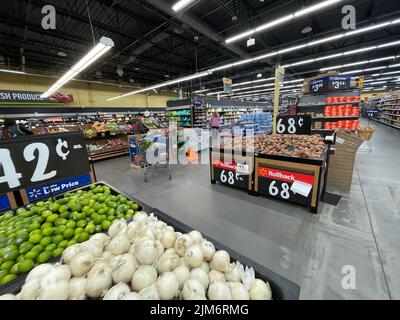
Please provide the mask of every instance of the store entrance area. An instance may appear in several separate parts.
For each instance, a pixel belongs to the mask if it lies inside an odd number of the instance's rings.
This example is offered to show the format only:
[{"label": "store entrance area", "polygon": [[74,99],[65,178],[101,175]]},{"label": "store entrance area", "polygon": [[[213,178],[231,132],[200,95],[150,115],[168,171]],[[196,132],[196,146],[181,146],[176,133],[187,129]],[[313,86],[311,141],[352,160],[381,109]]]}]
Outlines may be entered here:
[{"label": "store entrance area", "polygon": [[[377,123],[377,130],[372,143],[373,153],[358,151],[351,192],[343,194],[337,207],[321,202],[318,215],[311,214],[306,208],[261,196],[249,196],[245,191],[219,184],[211,185],[209,165],[177,165],[172,168],[173,178],[169,180],[167,171],[160,169],[149,172],[148,183],[144,182],[142,173],[130,167],[129,157],[121,157],[96,163],[95,167],[98,181],[103,180],[146,203],[189,225],[220,242],[228,244],[242,254],[300,285],[300,299],[400,299],[400,294],[399,223],[400,176],[396,161],[400,156],[400,131]],[[342,287],[343,280],[353,265],[356,276],[356,289]],[[334,193],[339,191],[328,189]]]}]

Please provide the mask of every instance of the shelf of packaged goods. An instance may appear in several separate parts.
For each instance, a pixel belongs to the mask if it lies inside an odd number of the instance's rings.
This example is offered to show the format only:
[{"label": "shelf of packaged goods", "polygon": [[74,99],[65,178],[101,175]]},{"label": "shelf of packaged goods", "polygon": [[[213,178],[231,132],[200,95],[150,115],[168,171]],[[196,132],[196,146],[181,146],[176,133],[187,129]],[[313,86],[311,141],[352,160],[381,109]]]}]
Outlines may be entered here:
[{"label": "shelf of packaged goods", "polygon": [[115,148],[105,149],[101,151],[93,153],[90,153],[89,156],[92,161],[101,160],[118,156],[128,154],[129,152],[129,148],[128,146],[124,146],[120,148]]},{"label": "shelf of packaged goods", "polygon": [[400,124],[400,120],[392,119],[388,117],[382,117],[381,115],[381,119],[386,119],[390,121],[399,122]]},{"label": "shelf of packaged goods", "polygon": [[313,116],[312,121],[317,122],[331,122],[347,120],[357,120],[360,118],[357,116],[344,116],[340,117],[314,117]]},{"label": "shelf of packaged goods", "polygon": [[400,108],[382,108],[381,111],[400,111]]},{"label": "shelf of packaged goods", "polygon": [[397,129],[400,129],[400,126],[397,126],[392,124],[385,121],[383,121],[379,119],[371,119],[378,122],[389,126]]},{"label": "shelf of packaged goods", "polygon": [[354,102],[350,102],[332,103],[328,103],[310,104],[300,104],[296,106],[301,108],[304,107],[316,107],[333,106],[338,106],[350,104],[355,105],[357,105],[361,102],[356,102],[352,101]]}]

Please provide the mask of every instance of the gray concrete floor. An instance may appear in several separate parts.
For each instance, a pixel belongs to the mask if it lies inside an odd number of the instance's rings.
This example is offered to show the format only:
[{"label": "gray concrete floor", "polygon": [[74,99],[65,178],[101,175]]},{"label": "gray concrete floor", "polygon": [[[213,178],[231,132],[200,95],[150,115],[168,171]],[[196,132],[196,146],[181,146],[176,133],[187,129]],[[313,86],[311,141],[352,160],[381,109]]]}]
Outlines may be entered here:
[{"label": "gray concrete floor", "polygon": [[[137,170],[130,168],[128,156],[95,163],[98,180],[103,180],[150,205],[159,209],[179,220],[219,241],[300,285],[301,289],[300,299],[400,299],[400,171],[398,167],[400,152],[400,131],[377,123],[377,132],[372,142],[373,152],[358,152],[352,188],[349,193],[342,193],[342,199],[337,207],[321,202],[318,216],[311,214],[304,208],[263,197],[252,197],[243,191],[217,184],[212,186],[209,181],[209,169],[207,165],[177,166],[173,168],[173,179],[169,181],[167,172],[162,169],[150,172],[149,182],[144,184],[143,177]],[[342,289],[342,268],[347,265],[355,267],[356,289]]]}]

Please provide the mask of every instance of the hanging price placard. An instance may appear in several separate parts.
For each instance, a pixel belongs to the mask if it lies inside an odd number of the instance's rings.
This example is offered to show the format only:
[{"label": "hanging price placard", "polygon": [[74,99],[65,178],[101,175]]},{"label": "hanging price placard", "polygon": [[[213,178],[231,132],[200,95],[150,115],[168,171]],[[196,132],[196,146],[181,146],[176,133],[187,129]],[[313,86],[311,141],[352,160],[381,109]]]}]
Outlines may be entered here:
[{"label": "hanging price placard", "polygon": [[297,115],[295,116],[277,116],[277,134],[310,134],[311,130],[311,115]]},{"label": "hanging price placard", "polygon": [[90,171],[88,157],[84,138],[81,132],[66,133],[28,136],[14,139],[0,140],[0,194],[4,194],[11,191],[28,188],[33,186],[46,184],[77,176]]},{"label": "hanging price placard", "polygon": [[265,194],[269,196],[305,205],[311,205],[312,189],[314,182],[314,177],[313,175],[290,171],[267,167],[260,167],[258,169],[258,190],[261,194]]}]

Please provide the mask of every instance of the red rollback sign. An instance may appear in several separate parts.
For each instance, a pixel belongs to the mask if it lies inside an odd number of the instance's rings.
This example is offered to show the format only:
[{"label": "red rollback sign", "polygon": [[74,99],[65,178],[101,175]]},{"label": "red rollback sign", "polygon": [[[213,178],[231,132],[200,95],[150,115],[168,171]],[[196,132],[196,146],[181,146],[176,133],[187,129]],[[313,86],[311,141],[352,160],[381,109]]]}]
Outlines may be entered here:
[{"label": "red rollback sign", "polygon": [[226,170],[231,170],[236,171],[237,167],[237,163],[236,162],[218,161],[214,161],[213,163],[213,167],[214,167]]},{"label": "red rollback sign", "polygon": [[315,176],[306,174],[295,172],[276,169],[265,167],[259,167],[258,170],[258,176],[273,180],[277,180],[287,182],[294,183],[292,182],[298,181],[312,185],[314,184],[314,177]]}]

